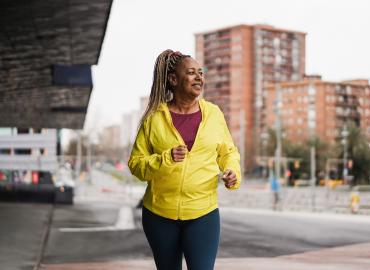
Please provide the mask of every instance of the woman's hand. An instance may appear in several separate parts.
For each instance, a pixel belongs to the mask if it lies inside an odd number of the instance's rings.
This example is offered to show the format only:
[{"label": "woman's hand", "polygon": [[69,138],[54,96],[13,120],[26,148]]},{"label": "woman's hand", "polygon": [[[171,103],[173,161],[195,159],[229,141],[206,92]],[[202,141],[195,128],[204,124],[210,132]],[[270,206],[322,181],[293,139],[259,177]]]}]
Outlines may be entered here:
[{"label": "woman's hand", "polygon": [[237,179],[236,175],[232,170],[228,169],[223,174],[222,179],[224,182],[226,188],[230,188],[234,186],[237,183]]},{"label": "woman's hand", "polygon": [[183,161],[185,157],[187,152],[188,152],[187,147],[186,145],[179,145],[171,150],[171,154],[172,158],[175,162],[179,162]]}]

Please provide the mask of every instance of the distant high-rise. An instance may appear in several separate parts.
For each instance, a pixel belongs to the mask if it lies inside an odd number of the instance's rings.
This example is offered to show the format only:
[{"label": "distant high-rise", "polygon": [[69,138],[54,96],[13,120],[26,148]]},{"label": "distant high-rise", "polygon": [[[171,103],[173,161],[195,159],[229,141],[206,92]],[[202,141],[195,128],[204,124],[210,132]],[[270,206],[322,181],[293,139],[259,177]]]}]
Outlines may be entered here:
[{"label": "distant high-rise", "polygon": [[100,144],[104,147],[108,149],[112,149],[117,148],[122,146],[121,135],[121,129],[120,125],[110,125],[112,126],[105,127],[100,135]]},{"label": "distant high-rise", "polygon": [[[240,25],[202,33],[196,34],[196,58],[206,69],[206,82],[204,94],[206,99],[220,106],[225,115],[226,120],[236,143],[245,155],[245,166],[250,167],[253,163],[253,157],[260,154],[260,135],[264,127],[263,123],[266,116],[264,112],[266,97],[268,93],[265,88],[272,83],[284,81],[298,81],[302,79],[305,73],[305,33],[295,31],[280,29],[265,25]],[[240,140],[242,132],[244,140]]]},{"label": "distant high-rise", "polygon": [[138,126],[142,116],[144,113],[149,102],[149,96],[142,96],[144,97],[140,97],[140,102],[139,109],[137,110],[132,111],[123,115],[123,120],[121,126],[121,138],[122,144],[125,148],[126,147],[134,143],[138,129]]}]

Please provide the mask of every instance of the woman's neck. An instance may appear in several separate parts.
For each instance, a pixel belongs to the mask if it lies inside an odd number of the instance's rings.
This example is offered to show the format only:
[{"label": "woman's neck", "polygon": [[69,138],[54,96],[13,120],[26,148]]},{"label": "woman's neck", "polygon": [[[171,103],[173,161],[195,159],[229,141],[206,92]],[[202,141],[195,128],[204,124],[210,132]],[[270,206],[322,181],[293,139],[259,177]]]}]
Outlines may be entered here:
[{"label": "woman's neck", "polygon": [[199,106],[198,99],[192,100],[193,101],[179,100],[173,99],[169,104],[169,109],[173,112],[183,114],[187,114],[196,112],[199,110]]}]

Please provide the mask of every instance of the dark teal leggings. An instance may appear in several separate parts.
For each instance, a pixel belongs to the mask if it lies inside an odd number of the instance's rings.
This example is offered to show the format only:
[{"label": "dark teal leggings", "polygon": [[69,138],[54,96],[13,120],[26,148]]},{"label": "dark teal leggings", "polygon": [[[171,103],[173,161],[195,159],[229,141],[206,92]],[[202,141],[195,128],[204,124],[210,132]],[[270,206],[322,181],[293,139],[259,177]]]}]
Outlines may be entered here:
[{"label": "dark teal leggings", "polygon": [[188,270],[213,270],[218,248],[220,236],[220,218],[218,208],[209,213],[199,218],[191,220],[173,220],[162,217],[155,214],[143,207],[142,216],[143,229],[147,238],[152,251],[157,268],[157,270],[182,270],[182,255],[184,254]]}]

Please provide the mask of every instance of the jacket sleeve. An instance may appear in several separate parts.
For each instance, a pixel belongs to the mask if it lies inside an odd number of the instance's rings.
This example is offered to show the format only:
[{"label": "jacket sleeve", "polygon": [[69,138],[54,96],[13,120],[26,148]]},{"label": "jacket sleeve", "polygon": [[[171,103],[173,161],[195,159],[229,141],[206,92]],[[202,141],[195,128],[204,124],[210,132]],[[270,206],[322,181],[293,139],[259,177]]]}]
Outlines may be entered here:
[{"label": "jacket sleeve", "polygon": [[222,129],[223,135],[223,140],[221,144],[217,148],[218,153],[218,157],[217,161],[220,168],[224,173],[228,169],[232,170],[236,175],[237,179],[237,183],[232,187],[228,189],[237,189],[240,187],[241,179],[240,156],[237,147],[235,146],[228,128],[222,112],[219,110],[221,115],[223,130]]},{"label": "jacket sleeve", "polygon": [[138,132],[130,157],[128,164],[130,171],[134,175],[142,181],[149,181],[153,179],[156,174],[163,172],[169,173],[175,168],[175,163],[172,158],[171,153],[171,149],[166,150],[159,154],[153,154],[152,148],[149,142],[148,133],[145,128],[146,123],[143,123]]}]

